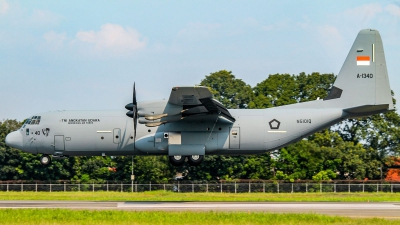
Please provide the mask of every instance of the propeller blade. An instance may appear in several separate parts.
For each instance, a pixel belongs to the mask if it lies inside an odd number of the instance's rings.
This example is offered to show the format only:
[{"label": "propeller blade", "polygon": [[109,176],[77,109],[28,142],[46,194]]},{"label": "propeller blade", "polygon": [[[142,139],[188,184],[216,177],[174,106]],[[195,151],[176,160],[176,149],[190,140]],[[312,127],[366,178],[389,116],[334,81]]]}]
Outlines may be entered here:
[{"label": "propeller blade", "polygon": [[134,82],[133,91],[133,103],[132,101],[133,105],[136,105],[137,104],[136,97],[135,83]]},{"label": "propeller blade", "polygon": [[126,113],[127,116],[133,118],[134,116],[134,112],[132,111],[130,111]]},{"label": "propeller blade", "polygon": [[133,103],[130,103],[125,106],[125,107],[127,110],[131,110],[132,112],[133,108]]},{"label": "propeller blade", "polygon": [[135,104],[133,111],[134,128],[134,137],[135,139],[133,140],[136,140],[136,136],[137,122],[137,108]]},{"label": "propeller blade", "polygon": [[136,138],[137,122],[137,117],[138,113],[137,106],[136,94],[135,85],[135,81],[133,87],[133,92],[132,109],[133,115],[132,119],[133,117],[134,127],[134,150],[136,149],[135,146]]},{"label": "propeller blade", "polygon": [[137,125],[138,115],[138,111],[137,104],[136,93],[135,84],[134,82],[133,88],[132,103],[127,104],[125,107],[128,111],[129,110],[126,114],[127,116],[132,118],[133,119],[134,131],[134,151],[136,148],[135,149],[136,135]]}]

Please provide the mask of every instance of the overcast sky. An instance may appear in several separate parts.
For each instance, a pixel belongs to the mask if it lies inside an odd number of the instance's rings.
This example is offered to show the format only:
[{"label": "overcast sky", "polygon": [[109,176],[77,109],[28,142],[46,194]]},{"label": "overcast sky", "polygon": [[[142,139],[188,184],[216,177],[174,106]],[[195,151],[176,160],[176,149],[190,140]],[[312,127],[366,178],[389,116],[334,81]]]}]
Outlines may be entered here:
[{"label": "overcast sky", "polygon": [[338,73],[359,30],[367,28],[373,28],[379,30],[383,39],[391,87],[400,97],[400,1],[337,0],[333,1],[231,1],[186,1],[38,1],[0,0],[0,119],[13,119],[22,120],[36,113],[57,110],[80,110],[123,109],[131,100],[132,84],[136,82],[138,100],[155,100],[169,97],[171,86],[199,84],[206,75],[224,69],[232,71],[236,77],[253,86],[267,78],[269,74],[282,73],[298,74],[302,72]]}]

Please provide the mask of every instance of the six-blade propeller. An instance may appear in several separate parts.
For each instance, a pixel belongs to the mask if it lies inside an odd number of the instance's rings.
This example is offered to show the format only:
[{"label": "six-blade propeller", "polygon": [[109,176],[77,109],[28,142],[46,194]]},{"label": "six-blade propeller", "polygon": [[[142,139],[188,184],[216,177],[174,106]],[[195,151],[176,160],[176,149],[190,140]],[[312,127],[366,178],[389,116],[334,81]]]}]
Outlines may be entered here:
[{"label": "six-blade propeller", "polygon": [[134,149],[135,147],[136,135],[137,123],[138,111],[137,107],[136,92],[135,88],[135,84],[134,82],[133,89],[133,98],[132,103],[127,104],[125,107],[127,110],[131,110],[127,112],[126,115],[132,118],[133,118],[134,128]]}]

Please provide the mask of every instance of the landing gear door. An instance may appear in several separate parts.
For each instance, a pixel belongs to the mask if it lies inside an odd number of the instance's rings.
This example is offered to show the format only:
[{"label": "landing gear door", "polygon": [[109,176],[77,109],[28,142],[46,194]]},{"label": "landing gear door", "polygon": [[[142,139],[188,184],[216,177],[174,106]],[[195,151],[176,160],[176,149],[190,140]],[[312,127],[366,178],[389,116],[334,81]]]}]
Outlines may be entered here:
[{"label": "landing gear door", "polygon": [[57,151],[64,151],[65,149],[64,135],[55,135],[54,138],[54,150]]},{"label": "landing gear door", "polygon": [[229,148],[232,149],[240,149],[240,128],[238,127],[233,127],[230,129],[229,140]]}]

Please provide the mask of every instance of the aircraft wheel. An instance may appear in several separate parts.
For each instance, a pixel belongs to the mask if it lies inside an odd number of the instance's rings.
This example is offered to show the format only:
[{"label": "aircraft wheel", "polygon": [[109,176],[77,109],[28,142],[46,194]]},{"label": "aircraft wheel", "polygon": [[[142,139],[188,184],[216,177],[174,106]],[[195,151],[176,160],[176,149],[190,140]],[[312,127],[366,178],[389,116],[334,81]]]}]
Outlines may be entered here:
[{"label": "aircraft wheel", "polygon": [[51,162],[51,157],[48,155],[42,155],[40,159],[40,163],[43,165],[49,165]]},{"label": "aircraft wheel", "polygon": [[203,162],[204,156],[205,155],[192,155],[188,156],[188,161],[189,165],[193,166],[197,166],[201,164]]},{"label": "aircraft wheel", "polygon": [[176,155],[174,156],[169,156],[169,160],[171,164],[175,166],[179,166],[183,165],[183,164],[185,161],[185,157],[180,155]]}]

